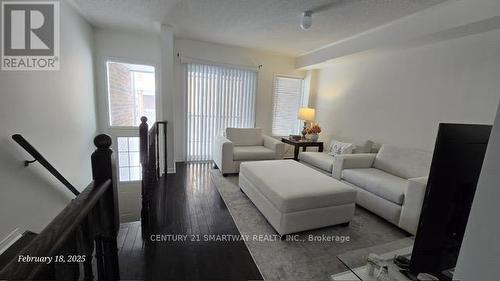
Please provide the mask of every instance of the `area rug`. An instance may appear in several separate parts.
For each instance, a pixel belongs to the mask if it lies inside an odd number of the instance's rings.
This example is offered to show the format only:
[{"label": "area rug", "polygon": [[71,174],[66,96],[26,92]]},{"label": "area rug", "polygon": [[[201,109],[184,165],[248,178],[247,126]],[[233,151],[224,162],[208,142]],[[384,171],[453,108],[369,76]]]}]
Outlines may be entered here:
[{"label": "area rug", "polygon": [[272,227],[253,204],[239,188],[238,183],[238,176],[223,177],[218,170],[211,170],[211,178],[227,206],[234,221],[264,279],[269,281],[280,280],[330,280],[331,275],[349,270],[335,257],[339,254],[354,250],[383,244],[407,237],[407,234],[379,217],[357,206],[353,220],[348,227],[334,226],[300,233],[296,241],[282,241],[278,239],[272,240],[276,233]]}]

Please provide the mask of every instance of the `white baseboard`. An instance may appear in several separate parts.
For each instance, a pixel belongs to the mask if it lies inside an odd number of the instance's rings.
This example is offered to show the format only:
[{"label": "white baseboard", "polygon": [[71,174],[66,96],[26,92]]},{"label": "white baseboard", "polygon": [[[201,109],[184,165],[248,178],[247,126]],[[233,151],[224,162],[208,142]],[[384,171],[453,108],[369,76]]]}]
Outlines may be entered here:
[{"label": "white baseboard", "polygon": [[13,244],[19,239],[22,237],[22,231],[18,228],[17,228],[13,230],[13,231],[0,241],[0,255],[4,252]]}]

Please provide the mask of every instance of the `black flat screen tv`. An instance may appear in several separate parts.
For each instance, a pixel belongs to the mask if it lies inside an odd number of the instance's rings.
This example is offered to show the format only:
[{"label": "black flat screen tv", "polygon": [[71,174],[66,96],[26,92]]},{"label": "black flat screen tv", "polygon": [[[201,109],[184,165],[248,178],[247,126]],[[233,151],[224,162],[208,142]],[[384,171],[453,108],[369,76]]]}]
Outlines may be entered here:
[{"label": "black flat screen tv", "polygon": [[410,272],[414,277],[420,273],[428,273],[437,277],[441,280],[449,280],[450,275],[448,269],[452,272],[456,264],[481,170],[492,126],[486,125],[454,124],[440,124],[436,141],[425,195],[422,207],[420,218],[410,262]]}]

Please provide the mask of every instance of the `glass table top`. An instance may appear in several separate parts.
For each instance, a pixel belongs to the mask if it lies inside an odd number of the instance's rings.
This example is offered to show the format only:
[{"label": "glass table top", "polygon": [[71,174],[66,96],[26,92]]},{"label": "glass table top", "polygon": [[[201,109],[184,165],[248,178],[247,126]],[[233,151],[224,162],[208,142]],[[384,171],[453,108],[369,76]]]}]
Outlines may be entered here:
[{"label": "glass table top", "polygon": [[[368,280],[376,280],[376,278],[367,274],[367,259],[370,254],[375,254],[385,259],[392,259],[396,255],[403,255],[406,253],[410,252],[414,242],[414,236],[383,244],[351,251],[337,255],[337,257],[346,267],[346,270],[351,272],[344,272],[346,279],[342,279],[342,274],[336,274],[331,277],[335,280],[352,280],[352,278],[356,278],[355,280],[367,281]],[[396,270],[396,268],[392,268],[392,270]]]}]

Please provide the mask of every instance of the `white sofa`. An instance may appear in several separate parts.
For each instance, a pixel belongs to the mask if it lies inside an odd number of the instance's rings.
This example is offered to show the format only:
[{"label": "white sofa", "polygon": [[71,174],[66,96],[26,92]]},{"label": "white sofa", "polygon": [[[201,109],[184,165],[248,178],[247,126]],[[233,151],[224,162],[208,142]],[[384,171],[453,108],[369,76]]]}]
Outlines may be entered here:
[{"label": "white sofa", "polygon": [[[328,174],[332,174],[333,167],[334,161],[334,156],[329,154],[330,152],[330,148],[327,148],[324,152],[310,151],[300,152],[299,157],[300,162],[315,169]],[[354,147],[352,152],[353,154],[360,153],[368,153],[372,152],[373,148],[373,141],[365,141],[367,142],[357,144],[353,144]]]},{"label": "white sofa", "polygon": [[241,162],[246,161],[283,159],[284,155],[285,145],[279,140],[262,134],[261,128],[226,128],[225,136],[220,135],[216,137],[213,143],[213,160],[216,165],[224,176],[228,174],[239,172],[239,167]]},{"label": "white sofa", "polygon": [[333,177],[351,185],[358,191],[356,200],[357,204],[373,212],[410,233],[415,235],[418,224],[429,172],[432,155],[427,152],[388,145],[383,145],[377,154],[348,154],[335,156],[333,167]]}]

